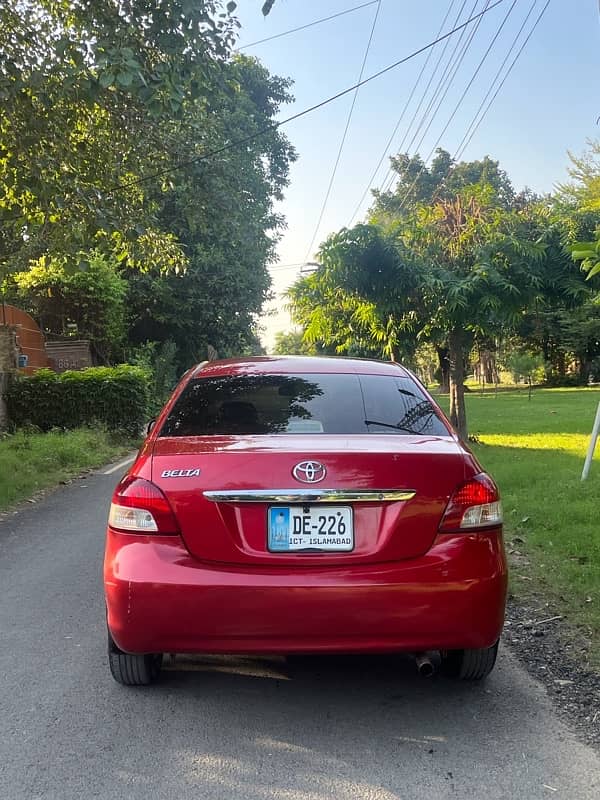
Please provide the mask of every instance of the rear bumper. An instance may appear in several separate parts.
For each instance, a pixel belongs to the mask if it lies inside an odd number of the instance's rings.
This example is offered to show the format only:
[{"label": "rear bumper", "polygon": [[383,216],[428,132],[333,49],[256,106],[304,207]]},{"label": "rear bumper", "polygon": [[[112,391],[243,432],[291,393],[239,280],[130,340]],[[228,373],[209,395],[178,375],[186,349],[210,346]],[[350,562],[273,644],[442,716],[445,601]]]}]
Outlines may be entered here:
[{"label": "rear bumper", "polygon": [[104,573],[109,628],[117,645],[127,652],[226,653],[377,652],[490,647],[500,636],[504,619],[507,573],[500,529],[479,535],[440,535],[426,555],[399,563],[346,568],[245,568],[203,563],[191,557],[179,537],[149,537],[118,533],[108,529]]}]

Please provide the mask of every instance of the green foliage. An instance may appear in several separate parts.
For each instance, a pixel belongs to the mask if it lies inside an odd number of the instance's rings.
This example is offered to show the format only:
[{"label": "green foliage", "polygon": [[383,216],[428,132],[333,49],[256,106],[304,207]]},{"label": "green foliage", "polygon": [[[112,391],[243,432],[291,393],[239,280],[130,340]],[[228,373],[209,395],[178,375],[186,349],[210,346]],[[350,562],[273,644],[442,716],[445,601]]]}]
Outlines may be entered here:
[{"label": "green foliage", "polygon": [[126,331],[124,301],[128,285],[117,272],[116,263],[97,251],[76,254],[74,260],[78,267],[69,267],[69,261],[66,257],[56,258],[42,257],[28,270],[16,273],[10,277],[9,286],[14,286],[16,303],[32,313],[44,330],[58,335],[69,335],[71,325],[76,325],[77,337],[90,339],[97,351],[108,361],[120,351]]},{"label": "green foliage", "polygon": [[518,596],[529,596],[537,608],[551,602],[550,616],[562,613],[569,622],[581,625],[595,663],[600,666],[600,540],[597,521],[598,493],[600,482],[600,453],[597,448],[589,479],[582,484],[580,478],[600,393],[597,389],[562,390],[537,390],[529,403],[526,390],[481,395],[474,392],[466,398],[471,430],[481,443],[472,445],[476,456],[498,483],[505,512],[505,532],[509,554],[512,550],[511,589]]},{"label": "green foliage", "polygon": [[[331,236],[321,247],[320,260],[323,266],[316,274],[301,280],[290,290],[294,320],[305,327],[307,339],[332,344],[342,353],[350,342],[362,337],[388,357],[401,357],[411,363],[418,344],[425,342],[448,352],[450,366],[451,418],[463,437],[467,432],[463,388],[466,359],[474,341],[499,334],[518,320],[533,303],[540,302],[551,288],[578,300],[587,291],[565,252],[560,232],[542,206],[534,214],[532,205],[518,201],[508,177],[493,160],[453,164],[448,154],[440,150],[429,169],[418,158],[398,157],[394,163],[400,180],[393,197],[378,196],[372,222]],[[401,192],[414,194],[404,203]]]},{"label": "green foliage", "polygon": [[534,382],[543,381],[545,367],[543,359],[539,353],[534,353],[522,350],[515,350],[509,354],[505,360],[507,367],[511,373],[515,384],[524,379]]},{"label": "green foliage", "polygon": [[387,233],[376,225],[358,225],[351,229],[344,229],[328,238],[322,245],[319,255],[322,268],[308,277],[299,279],[289,292],[292,315],[295,321],[305,329],[305,339],[343,354],[382,358],[411,357],[415,345],[413,329],[416,295],[412,255]]},{"label": "green foliage", "polygon": [[513,207],[516,196],[511,182],[506,172],[499,167],[499,163],[486,155],[483,160],[470,162],[454,162],[447,151],[438,148],[430,166],[426,165],[418,154],[411,156],[401,153],[391,158],[391,168],[394,174],[394,188],[383,192],[374,191],[375,202],[372,212],[372,221],[384,221],[408,215],[418,206],[453,199],[464,190],[475,185],[486,186],[491,190],[495,203],[506,209]]},{"label": "green foliage", "polygon": [[138,367],[122,365],[117,367],[99,367],[78,371],[70,371],[59,374],[47,369],[39,370],[31,376],[20,376],[13,379],[5,393],[9,418],[14,427],[29,425],[46,432],[54,428],[69,429],[97,423],[104,424],[110,431],[120,431],[133,436],[138,436],[147,417],[148,401],[148,377],[144,370]]},{"label": "green foliage", "polygon": [[593,211],[600,212],[600,140],[587,140],[587,150],[580,156],[570,153],[571,166],[569,170],[571,181],[559,185],[559,197],[572,206],[577,207],[584,211]]},{"label": "green foliage", "polygon": [[146,342],[134,349],[131,353],[129,359],[130,363],[142,368],[146,374],[150,376],[148,390],[148,415],[155,418],[169,397],[178,382],[177,355],[177,347],[173,341],[168,340],[162,343],[158,342]]},{"label": "green foliage", "polygon": [[82,471],[101,466],[121,456],[140,445],[136,439],[125,439],[100,427],[88,427],[67,431],[53,430],[47,433],[38,433],[22,430],[10,435],[4,435],[0,440],[0,512],[14,504],[31,496],[35,492],[62,482],[68,482]]},{"label": "green foliage", "polygon": [[[272,76],[257,60],[234,54],[236,22],[221,0],[131,0],[124,5],[110,0],[27,0],[0,6],[0,275],[26,271],[43,257],[72,264],[77,253],[97,250],[118,261],[121,276],[127,280],[131,325],[128,344],[174,339],[181,364],[202,358],[209,343],[222,352],[241,351],[254,342],[253,328],[271,286],[268,270],[283,222],[273,207],[287,183],[288,168],[295,155],[285,136],[271,124],[283,103],[289,102],[289,82]],[[240,139],[246,143],[205,160],[201,157]]]},{"label": "green foliage", "polygon": [[[269,295],[270,277],[265,265],[272,260],[282,220],[272,210],[273,197],[280,197],[287,180],[288,166],[295,155],[282,134],[272,131],[214,161],[190,165],[168,193],[156,193],[155,203],[162,226],[172,231],[186,251],[187,265],[183,272],[167,274],[151,265],[143,270],[123,270],[129,285],[128,300],[132,321],[129,337],[132,344],[171,339],[177,344],[179,364],[182,368],[205,358],[209,343],[221,353],[239,353],[256,346],[254,331],[258,314]],[[288,82],[270,76],[256,60],[240,57],[223,70],[239,89],[223,105],[221,117],[212,124],[221,128],[223,139],[230,140],[251,136],[269,125],[281,104],[289,101]],[[190,128],[181,131],[183,150],[193,147],[196,130],[205,124],[200,115]]]},{"label": "green foliage", "polygon": [[586,271],[588,279],[600,273],[600,235],[596,241],[584,242],[578,242],[573,245],[571,251],[573,260],[581,262],[582,269]]},{"label": "green foliage", "polygon": [[[588,140],[588,149],[579,157],[569,152],[571,163],[569,171],[572,181],[559,185],[559,200],[563,202],[565,214],[575,218],[581,223],[581,219],[587,217],[588,225],[585,231],[577,230],[579,241],[571,241],[570,249],[573,260],[580,263],[582,268],[587,274],[588,279],[600,273],[600,141]],[[584,239],[582,233],[587,234]]]},{"label": "green foliage", "polygon": [[294,330],[285,332],[281,331],[275,334],[275,338],[274,353],[284,355],[314,355],[318,352],[315,345],[306,341],[304,337],[304,331],[300,330]]},{"label": "green foliage", "polygon": [[182,155],[171,150],[166,125],[183,115],[185,104],[208,103],[220,84],[219,68],[233,43],[234,21],[217,15],[220,2],[177,0],[131,0],[126,8],[109,0],[51,2],[47,0],[25,0],[0,6],[0,175],[3,191],[0,202],[6,248],[0,248],[0,257],[8,267],[22,266],[47,251],[60,253],[91,246],[101,231],[122,231],[125,241],[137,239],[139,228],[154,229],[155,238],[169,234],[156,226],[152,207],[140,186],[114,190],[118,184],[127,183],[146,172],[148,163],[155,169],[168,167]]}]

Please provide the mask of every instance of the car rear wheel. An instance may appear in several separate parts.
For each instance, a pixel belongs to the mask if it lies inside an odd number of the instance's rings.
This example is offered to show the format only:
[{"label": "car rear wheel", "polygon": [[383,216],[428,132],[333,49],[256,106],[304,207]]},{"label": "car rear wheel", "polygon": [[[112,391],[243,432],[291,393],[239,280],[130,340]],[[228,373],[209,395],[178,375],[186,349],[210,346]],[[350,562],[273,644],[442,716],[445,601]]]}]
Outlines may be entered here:
[{"label": "car rear wheel", "polygon": [[497,658],[498,642],[490,648],[442,651],[441,671],[447,676],[464,680],[481,680],[487,677],[493,669]]},{"label": "car rear wheel", "polygon": [[130,654],[120,650],[108,633],[108,647],[109,665],[112,676],[118,683],[128,686],[139,686],[152,684],[158,677],[161,669],[162,659],[162,654]]}]

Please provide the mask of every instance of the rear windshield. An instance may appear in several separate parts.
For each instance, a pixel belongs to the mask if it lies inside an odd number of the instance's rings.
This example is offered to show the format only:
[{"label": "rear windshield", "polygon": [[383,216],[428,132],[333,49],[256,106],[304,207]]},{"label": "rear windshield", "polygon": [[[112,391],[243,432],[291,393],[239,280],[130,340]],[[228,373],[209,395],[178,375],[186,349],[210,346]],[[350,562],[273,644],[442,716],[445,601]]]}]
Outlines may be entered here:
[{"label": "rear windshield", "polygon": [[190,382],[177,401],[161,430],[160,436],[251,435],[272,434],[379,434],[386,433],[449,436],[448,432],[431,403],[412,380],[402,377],[347,374],[265,374],[196,379]]}]

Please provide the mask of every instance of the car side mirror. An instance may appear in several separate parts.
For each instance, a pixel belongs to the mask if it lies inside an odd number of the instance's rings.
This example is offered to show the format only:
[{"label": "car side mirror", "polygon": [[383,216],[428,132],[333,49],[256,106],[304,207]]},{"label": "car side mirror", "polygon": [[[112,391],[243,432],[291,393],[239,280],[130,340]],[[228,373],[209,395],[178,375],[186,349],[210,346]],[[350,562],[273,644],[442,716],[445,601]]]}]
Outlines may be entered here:
[{"label": "car side mirror", "polygon": [[146,429],[146,435],[150,434],[154,428],[156,423],[156,418],[152,418],[148,423]]}]

